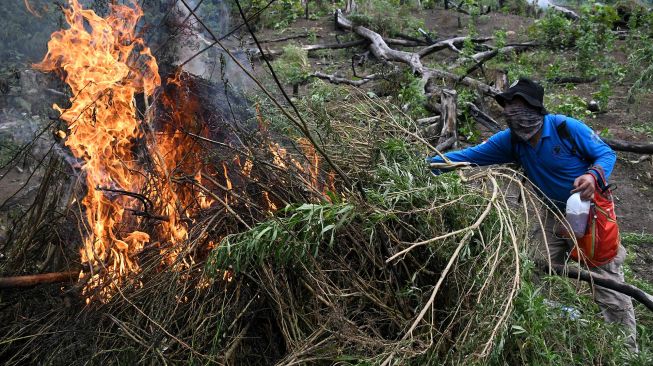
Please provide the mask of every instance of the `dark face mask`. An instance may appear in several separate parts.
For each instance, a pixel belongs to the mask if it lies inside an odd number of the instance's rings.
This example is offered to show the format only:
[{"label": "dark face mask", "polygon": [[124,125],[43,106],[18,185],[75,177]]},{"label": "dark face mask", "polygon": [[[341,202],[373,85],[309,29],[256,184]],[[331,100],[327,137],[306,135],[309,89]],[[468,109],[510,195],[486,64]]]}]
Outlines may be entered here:
[{"label": "dark face mask", "polygon": [[506,119],[506,121],[512,132],[519,140],[526,142],[536,135],[543,125],[543,115],[538,111],[530,107],[523,105],[509,105],[504,110],[503,115]]}]

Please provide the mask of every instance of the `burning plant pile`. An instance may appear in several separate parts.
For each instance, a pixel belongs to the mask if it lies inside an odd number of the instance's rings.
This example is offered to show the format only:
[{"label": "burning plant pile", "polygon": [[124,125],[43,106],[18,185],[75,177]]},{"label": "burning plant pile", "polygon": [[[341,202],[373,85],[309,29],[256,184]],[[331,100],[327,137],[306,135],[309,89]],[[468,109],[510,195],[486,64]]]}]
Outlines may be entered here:
[{"label": "burning plant pile", "polygon": [[[42,256],[43,243],[59,242],[68,258],[64,268],[79,274],[74,286],[52,287],[62,303],[31,309],[21,305],[4,310],[0,356],[10,364],[182,363],[223,364],[381,364],[474,363],[498,357],[496,345],[502,343],[523,270],[519,261],[530,211],[539,204],[509,169],[432,178],[424,166],[423,155],[433,148],[419,136],[417,125],[393,106],[348,89],[349,103],[330,106],[324,110],[331,124],[281,134],[267,117],[279,112],[261,107],[246,124],[216,115],[210,97],[217,86],[179,70],[161,79],[155,58],[135,31],[141,12],[137,6],[113,6],[111,14],[104,19],[72,0],[65,13],[69,29],[54,33],[45,59],[35,67],[61,75],[73,94],[66,107],[54,105],[59,114],[57,135],[73,159],[51,158],[39,195],[10,233],[12,267],[3,270],[21,273],[21,263]],[[503,186],[515,186],[524,199],[515,207]],[[26,303],[25,292],[12,295]],[[356,185],[343,184],[355,177]],[[72,183],[72,194],[63,194]]]}]

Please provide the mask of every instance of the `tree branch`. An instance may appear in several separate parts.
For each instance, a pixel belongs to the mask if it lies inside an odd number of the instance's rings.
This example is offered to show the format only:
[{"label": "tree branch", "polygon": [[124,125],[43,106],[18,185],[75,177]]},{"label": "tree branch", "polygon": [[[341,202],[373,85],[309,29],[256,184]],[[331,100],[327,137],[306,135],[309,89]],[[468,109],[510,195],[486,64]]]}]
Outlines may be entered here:
[{"label": "tree branch", "polygon": [[606,138],[602,138],[603,141],[610,146],[613,150],[630,152],[642,154],[653,154],[653,143],[630,142],[622,140],[616,139]]},{"label": "tree branch", "polygon": [[373,74],[358,80],[353,80],[340,77],[333,74],[327,74],[317,71],[319,72],[315,72],[310,76],[325,80],[326,80],[334,84],[345,84],[359,87],[375,79],[376,75]]},{"label": "tree branch", "polygon": [[[461,52],[459,48],[463,45],[466,40],[471,38],[466,36],[462,36],[440,41],[424,48],[418,52],[419,57],[424,57],[434,52],[448,48],[457,53]],[[475,43],[483,43],[493,39],[493,37],[480,37],[478,38],[472,38],[471,41]]]},{"label": "tree branch", "polygon": [[70,281],[75,281],[79,275],[80,271],[70,271],[66,272],[60,272],[31,275],[8,277],[0,277],[0,288],[28,287],[41,284]]},{"label": "tree branch", "polygon": [[653,296],[647,293],[635,286],[626,283],[613,280],[591,272],[567,266],[553,264],[550,266],[546,263],[540,263],[539,265],[542,271],[549,273],[550,271],[562,277],[568,277],[572,279],[577,279],[596,285],[613,290],[631,297],[646,306],[649,310],[653,311]]}]

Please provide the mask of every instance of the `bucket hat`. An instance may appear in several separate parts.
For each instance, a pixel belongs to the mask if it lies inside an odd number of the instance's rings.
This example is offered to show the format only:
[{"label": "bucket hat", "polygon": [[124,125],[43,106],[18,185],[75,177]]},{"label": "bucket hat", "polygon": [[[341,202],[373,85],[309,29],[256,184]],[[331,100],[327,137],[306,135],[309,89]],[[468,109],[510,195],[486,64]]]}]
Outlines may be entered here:
[{"label": "bucket hat", "polygon": [[534,81],[527,78],[520,78],[519,80],[511,85],[508,90],[495,96],[495,100],[504,108],[506,101],[512,101],[515,96],[519,96],[525,100],[528,104],[538,110],[543,114],[547,113],[543,103],[544,90],[542,86]]}]

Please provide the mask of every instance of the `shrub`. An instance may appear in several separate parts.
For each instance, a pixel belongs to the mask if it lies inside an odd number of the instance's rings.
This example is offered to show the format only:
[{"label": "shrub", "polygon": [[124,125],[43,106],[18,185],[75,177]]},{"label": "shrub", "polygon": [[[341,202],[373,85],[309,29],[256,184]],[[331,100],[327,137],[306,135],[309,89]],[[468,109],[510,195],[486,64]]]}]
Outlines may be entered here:
[{"label": "shrub", "polygon": [[349,19],[355,24],[364,26],[372,29],[380,34],[388,36],[393,36],[399,33],[406,33],[418,35],[417,28],[423,28],[424,24],[423,20],[417,19],[411,14],[412,6],[408,5],[402,5],[401,1],[391,0],[367,0],[358,3],[358,7],[355,13],[349,15]]},{"label": "shrub", "polygon": [[611,50],[614,44],[615,37],[611,31],[613,23],[619,18],[615,9],[611,6],[595,4],[591,7],[587,6],[582,8],[580,21],[578,27],[579,35],[576,41],[576,46],[578,54],[578,68],[584,76],[595,76],[598,74],[597,63],[603,63],[607,60],[605,56],[606,52]]},{"label": "shrub", "polygon": [[[301,0],[277,0],[264,11],[260,15],[257,20],[257,24],[263,27],[278,29],[286,28],[288,24],[303,15],[305,10],[302,4]],[[268,0],[250,0],[241,2],[242,9],[249,9],[249,13],[253,14],[264,8],[268,5]],[[235,11],[237,14],[237,9]]]},{"label": "shrub", "polygon": [[480,135],[476,122],[469,112],[469,108],[466,106],[467,102],[473,102],[476,98],[476,94],[472,91],[468,89],[457,90],[458,100],[458,106],[462,107],[462,118],[458,118],[458,131],[459,135],[464,136],[469,142],[474,143],[478,142]]},{"label": "shrub", "polygon": [[529,28],[528,32],[531,38],[533,38],[551,48],[569,47],[573,45],[577,34],[574,28],[572,21],[566,18],[557,12],[551,11],[547,11],[544,17],[538,20]]},{"label": "shrub", "polygon": [[309,64],[307,51],[304,50],[298,46],[290,44],[283,48],[283,54],[278,59],[274,61],[273,65],[276,71],[283,81],[289,84],[297,84],[305,82],[308,77],[309,77],[311,69]]},{"label": "shrub", "polygon": [[587,110],[587,104],[585,100],[578,96],[571,94],[553,94],[546,97],[548,100],[546,104],[550,112],[554,113],[563,114],[574,118],[581,119],[591,115],[591,111]]}]

